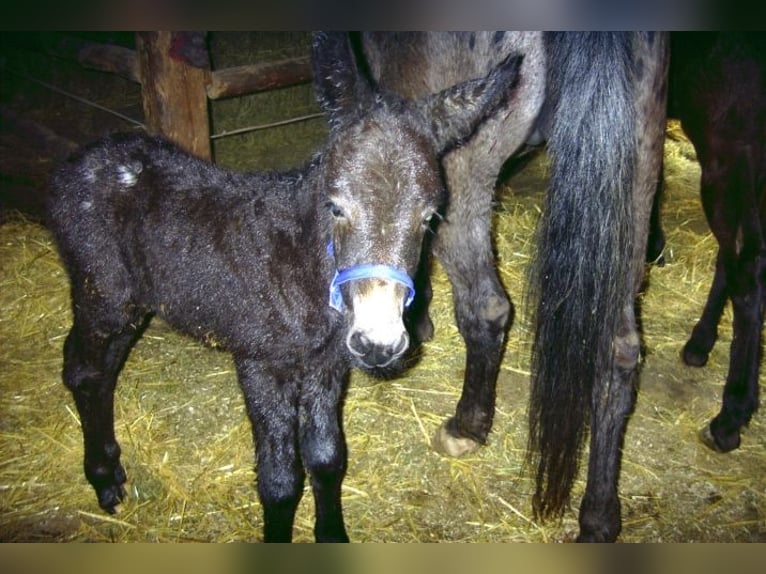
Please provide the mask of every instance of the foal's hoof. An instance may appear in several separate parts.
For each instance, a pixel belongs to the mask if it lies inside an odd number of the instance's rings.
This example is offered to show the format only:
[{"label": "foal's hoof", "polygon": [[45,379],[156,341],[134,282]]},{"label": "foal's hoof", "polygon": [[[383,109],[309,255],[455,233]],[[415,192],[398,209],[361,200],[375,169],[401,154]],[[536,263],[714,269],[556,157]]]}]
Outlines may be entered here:
[{"label": "foal's hoof", "polygon": [[94,490],[96,491],[99,505],[103,510],[111,514],[116,514],[118,506],[126,496],[126,492],[123,486],[126,481],[126,475],[122,465],[118,465],[113,471],[109,480],[104,476],[92,482]]},{"label": "foal's hoof", "polygon": [[437,452],[443,455],[458,458],[474,452],[482,445],[473,439],[463,437],[456,437],[449,433],[447,429],[447,422],[444,422],[438,429],[432,441],[432,448]]},{"label": "foal's hoof", "polygon": [[740,438],[739,433],[735,433],[721,441],[719,441],[713,434],[710,423],[698,432],[698,436],[702,443],[715,452],[726,453],[736,449],[740,444]]},{"label": "foal's hoof", "polygon": [[102,509],[110,514],[115,514],[118,510],[118,506],[122,501],[126,495],[125,490],[121,485],[114,485],[97,490],[97,493],[99,505]]}]

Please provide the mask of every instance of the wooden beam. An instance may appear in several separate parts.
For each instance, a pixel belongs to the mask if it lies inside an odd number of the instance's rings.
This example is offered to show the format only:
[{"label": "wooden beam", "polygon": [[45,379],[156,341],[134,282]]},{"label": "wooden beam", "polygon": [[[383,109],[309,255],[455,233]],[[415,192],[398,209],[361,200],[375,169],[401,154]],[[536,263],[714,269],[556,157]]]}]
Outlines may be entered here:
[{"label": "wooden beam", "polygon": [[140,73],[138,59],[135,51],[128,48],[103,44],[86,44],[78,52],[78,61],[83,67],[111,73],[135,82],[140,82]]},{"label": "wooden beam", "polygon": [[207,96],[213,100],[242,95],[296,85],[310,82],[312,77],[310,60],[309,56],[272,62],[248,65],[217,70],[211,73],[210,81],[207,87]]},{"label": "wooden beam", "polygon": [[[312,79],[310,58],[306,56],[270,62],[234,67],[213,71],[208,79],[206,91],[209,98],[215,100],[307,83]],[[28,42],[30,48],[36,48],[50,56],[76,61],[86,68],[112,73],[129,80],[140,83],[141,75],[137,52],[129,48],[87,41],[68,35],[58,34],[51,39],[44,35],[37,39]],[[19,42],[25,39],[21,36]]]},{"label": "wooden beam", "polygon": [[66,34],[59,34],[38,33],[27,38],[23,36],[14,39],[15,44],[37,51],[52,57],[75,61],[85,68],[112,73],[134,82],[140,81],[136,51],[129,48],[107,44],[91,42]]},{"label": "wooden beam", "polygon": [[148,129],[151,133],[162,134],[193,154],[205,159],[211,159],[210,131],[208,113],[208,103],[205,89],[210,71],[193,67],[181,60],[171,58],[172,32],[166,31],[158,32],[140,32],[136,34],[136,41],[142,90],[145,120]]}]

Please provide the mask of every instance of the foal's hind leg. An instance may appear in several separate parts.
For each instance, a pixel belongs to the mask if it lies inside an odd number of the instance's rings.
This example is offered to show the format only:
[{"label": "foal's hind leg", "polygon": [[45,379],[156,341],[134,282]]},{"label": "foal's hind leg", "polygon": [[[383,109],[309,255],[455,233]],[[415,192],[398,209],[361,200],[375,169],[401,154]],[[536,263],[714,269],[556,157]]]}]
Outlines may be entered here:
[{"label": "foal's hind leg", "polygon": [[118,374],[131,348],[148,322],[130,324],[105,331],[86,323],[76,317],[74,324],[65,342],[63,376],[64,383],[72,393],[80,418],[84,443],[84,471],[87,479],[96,491],[100,507],[112,514],[125,495],[122,486],[126,479],[125,472],[119,460],[121,451],[114,434],[113,396]]}]

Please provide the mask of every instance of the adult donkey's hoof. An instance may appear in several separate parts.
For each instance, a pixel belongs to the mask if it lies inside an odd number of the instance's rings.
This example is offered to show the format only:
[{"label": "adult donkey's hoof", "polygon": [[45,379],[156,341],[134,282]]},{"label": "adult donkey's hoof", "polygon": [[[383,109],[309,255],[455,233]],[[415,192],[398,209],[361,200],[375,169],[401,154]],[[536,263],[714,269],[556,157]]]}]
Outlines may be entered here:
[{"label": "adult donkey's hoof", "polygon": [[699,431],[698,436],[702,443],[715,452],[726,453],[738,448],[740,444],[740,436],[738,431],[724,436],[718,437],[714,436],[712,428],[710,423]]},{"label": "adult donkey's hoof", "polygon": [[458,458],[474,452],[482,445],[478,442],[466,437],[455,437],[447,430],[448,420],[440,425],[433,438],[432,443],[432,448],[437,452],[443,455]]}]

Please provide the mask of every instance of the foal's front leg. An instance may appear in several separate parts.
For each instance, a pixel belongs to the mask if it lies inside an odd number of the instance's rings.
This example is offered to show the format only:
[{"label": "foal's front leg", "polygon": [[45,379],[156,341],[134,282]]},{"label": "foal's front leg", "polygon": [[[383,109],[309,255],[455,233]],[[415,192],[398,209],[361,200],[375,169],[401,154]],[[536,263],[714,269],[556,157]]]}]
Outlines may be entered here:
[{"label": "foal's front leg", "polygon": [[137,327],[129,326],[105,336],[101,330],[90,326],[84,328],[82,320],[76,319],[65,342],[64,353],[63,382],[72,393],[80,417],[84,446],[84,471],[87,479],[96,492],[100,507],[110,513],[114,513],[117,506],[124,497],[125,472],[120,462],[121,451],[115,437],[113,400],[118,374],[132,346],[146,324]]},{"label": "foal's front leg", "polygon": [[341,500],[341,488],[347,466],[347,450],[342,425],[341,398],[346,384],[347,374],[343,368],[336,368],[334,372],[325,377],[319,376],[333,370],[328,364],[315,370],[319,375],[311,376],[305,381],[301,395],[300,422],[300,450],[303,463],[309,474],[315,501],[315,537],[317,542],[349,542],[344,524]]},{"label": "foal's front leg", "polygon": [[250,359],[235,359],[239,382],[243,392],[247,410],[251,423],[256,455],[257,490],[264,512],[264,542],[291,542],[294,516],[302,495],[305,474],[298,453],[298,412],[299,386],[295,379],[278,379],[260,367],[257,361]]}]

